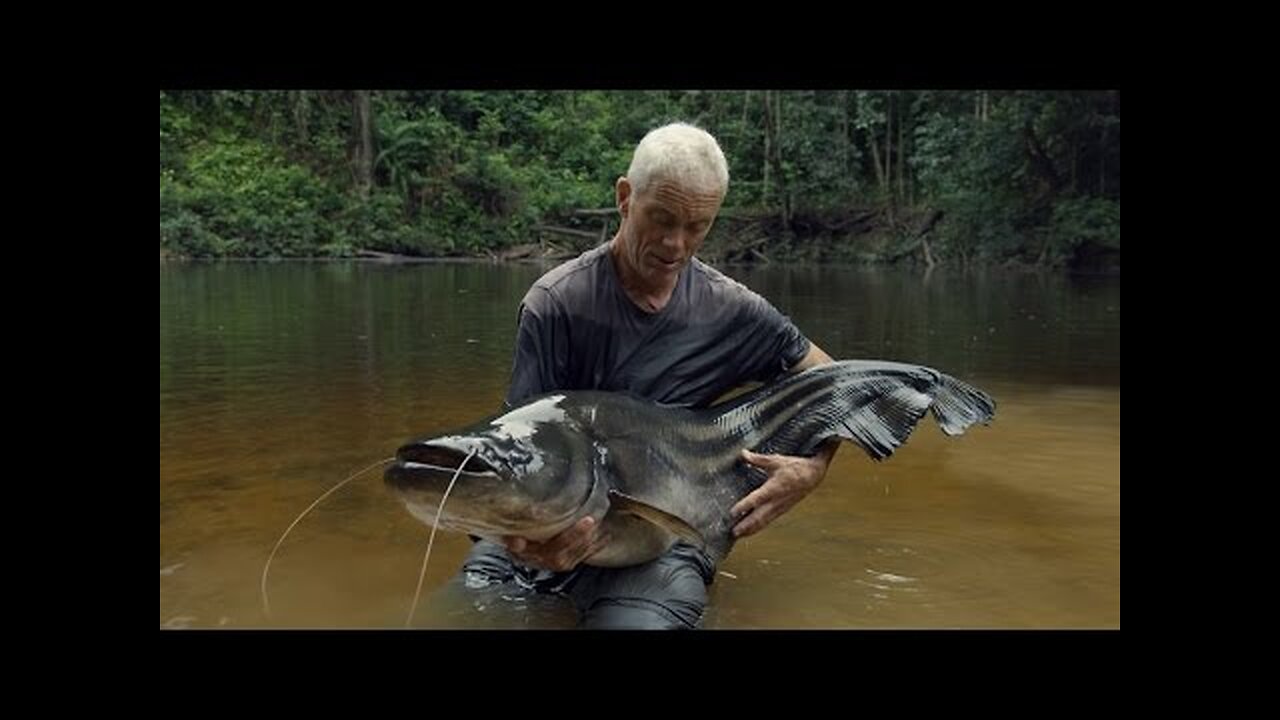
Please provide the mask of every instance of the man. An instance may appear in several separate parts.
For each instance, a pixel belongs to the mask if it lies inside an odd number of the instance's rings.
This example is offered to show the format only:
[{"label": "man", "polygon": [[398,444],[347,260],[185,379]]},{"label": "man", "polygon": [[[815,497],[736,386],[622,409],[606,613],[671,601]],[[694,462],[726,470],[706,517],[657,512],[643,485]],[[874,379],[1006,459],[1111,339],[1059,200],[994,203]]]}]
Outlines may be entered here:
[{"label": "man", "polygon": [[[716,140],[705,131],[679,122],[649,132],[637,147],[627,174],[616,181],[616,201],[622,224],[612,240],[548,272],[533,285],[522,301],[512,377],[506,400],[508,408],[536,395],[557,390],[625,390],[661,403],[701,407],[747,381],[767,381],[832,360],[763,298],[694,258],[725,199],[729,178],[726,160]],[[690,545],[678,543],[663,556],[647,564],[624,568],[598,568],[581,564],[609,540],[599,533],[600,518],[588,517],[544,543],[508,536],[502,545],[481,539],[463,564],[466,587],[476,589],[513,581],[527,588],[569,595],[578,610],[580,628],[694,628],[700,625],[715,567],[708,557]],[[733,507],[737,537],[755,534],[788,510],[821,482],[837,446],[830,441],[812,458],[743,453],[743,459],[769,473],[766,482]]]}]

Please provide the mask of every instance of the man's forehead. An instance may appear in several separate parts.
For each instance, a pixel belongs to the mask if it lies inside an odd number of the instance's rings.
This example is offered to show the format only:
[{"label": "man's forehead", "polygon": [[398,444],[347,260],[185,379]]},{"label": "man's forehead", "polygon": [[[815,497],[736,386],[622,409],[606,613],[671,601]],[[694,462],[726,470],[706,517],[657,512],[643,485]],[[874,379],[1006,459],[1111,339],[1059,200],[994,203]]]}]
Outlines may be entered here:
[{"label": "man's forehead", "polygon": [[653,204],[665,209],[683,214],[695,216],[703,215],[708,216],[715,215],[723,199],[718,191],[707,191],[692,188],[668,181],[658,181],[645,193]]}]

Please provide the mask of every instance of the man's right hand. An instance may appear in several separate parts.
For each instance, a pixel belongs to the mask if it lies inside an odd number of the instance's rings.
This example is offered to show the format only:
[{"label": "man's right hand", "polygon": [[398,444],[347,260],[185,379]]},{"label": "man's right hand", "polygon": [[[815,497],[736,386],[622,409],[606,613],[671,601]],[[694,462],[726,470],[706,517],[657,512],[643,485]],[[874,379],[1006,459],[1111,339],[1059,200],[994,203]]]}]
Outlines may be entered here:
[{"label": "man's right hand", "polygon": [[610,538],[602,533],[596,520],[588,515],[559,534],[543,542],[538,542],[515,536],[503,536],[503,543],[512,556],[521,563],[533,567],[559,572],[569,571],[604,547]]}]

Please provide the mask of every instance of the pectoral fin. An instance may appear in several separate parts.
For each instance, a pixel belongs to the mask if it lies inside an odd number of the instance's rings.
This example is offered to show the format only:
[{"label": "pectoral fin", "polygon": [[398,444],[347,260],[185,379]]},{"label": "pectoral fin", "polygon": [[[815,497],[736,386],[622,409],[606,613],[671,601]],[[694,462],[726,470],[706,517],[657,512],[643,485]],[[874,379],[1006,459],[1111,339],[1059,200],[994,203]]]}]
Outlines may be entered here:
[{"label": "pectoral fin", "polygon": [[611,510],[626,514],[630,514],[652,523],[680,537],[704,551],[706,547],[706,542],[701,533],[680,518],[643,501],[612,488],[609,494]]}]

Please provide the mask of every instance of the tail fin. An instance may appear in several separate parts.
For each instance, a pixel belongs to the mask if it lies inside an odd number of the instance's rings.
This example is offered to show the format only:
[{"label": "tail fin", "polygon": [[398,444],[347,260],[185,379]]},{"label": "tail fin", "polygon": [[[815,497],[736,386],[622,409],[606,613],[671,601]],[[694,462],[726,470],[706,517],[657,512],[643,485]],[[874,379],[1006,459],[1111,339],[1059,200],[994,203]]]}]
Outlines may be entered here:
[{"label": "tail fin", "polygon": [[934,416],[943,432],[951,436],[962,434],[967,428],[976,423],[989,424],[994,417],[995,407],[994,399],[982,391],[974,387],[949,376],[939,373],[939,385],[932,409]]},{"label": "tail fin", "polygon": [[995,402],[989,395],[963,382],[924,366],[876,361],[844,361],[814,368],[759,391],[733,411],[742,419],[751,418],[752,430],[742,433],[757,452],[807,455],[828,438],[839,437],[856,443],[877,461],[888,457],[907,440],[921,418],[931,409],[944,433],[956,436],[975,423],[989,423],[994,416]]}]

